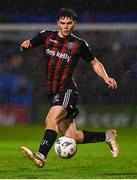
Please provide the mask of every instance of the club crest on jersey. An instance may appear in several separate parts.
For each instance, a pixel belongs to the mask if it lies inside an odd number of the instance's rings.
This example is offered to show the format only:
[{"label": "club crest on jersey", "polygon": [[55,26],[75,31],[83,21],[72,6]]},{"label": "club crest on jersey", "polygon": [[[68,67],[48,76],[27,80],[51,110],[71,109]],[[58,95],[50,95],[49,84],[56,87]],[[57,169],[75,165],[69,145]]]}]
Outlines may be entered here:
[{"label": "club crest on jersey", "polygon": [[75,43],[72,42],[68,42],[68,48],[71,49],[73,48],[73,44]]}]

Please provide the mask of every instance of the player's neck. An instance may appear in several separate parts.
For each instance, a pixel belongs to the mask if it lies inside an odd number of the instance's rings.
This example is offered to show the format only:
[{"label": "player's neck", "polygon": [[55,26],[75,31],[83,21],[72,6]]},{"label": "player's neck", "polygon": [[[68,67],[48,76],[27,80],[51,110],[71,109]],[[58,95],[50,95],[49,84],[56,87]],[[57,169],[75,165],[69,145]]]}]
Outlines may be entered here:
[{"label": "player's neck", "polygon": [[65,38],[63,39],[70,37],[71,34],[70,34],[67,36],[63,36],[61,32],[59,30],[58,35],[60,38]]}]

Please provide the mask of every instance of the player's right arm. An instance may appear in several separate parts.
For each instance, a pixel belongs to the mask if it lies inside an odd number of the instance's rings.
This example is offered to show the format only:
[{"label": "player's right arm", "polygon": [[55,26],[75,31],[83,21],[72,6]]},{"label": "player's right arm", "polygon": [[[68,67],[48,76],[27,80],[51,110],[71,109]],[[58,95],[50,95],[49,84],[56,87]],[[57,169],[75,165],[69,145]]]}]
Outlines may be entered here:
[{"label": "player's right arm", "polygon": [[20,50],[23,51],[29,49],[33,47],[36,47],[43,44],[45,39],[47,35],[47,31],[43,30],[45,31],[42,31],[35,36],[34,38],[23,41],[20,46]]},{"label": "player's right arm", "polygon": [[20,46],[20,50],[23,51],[32,47],[32,45],[30,41],[31,40],[26,40],[22,42]]}]

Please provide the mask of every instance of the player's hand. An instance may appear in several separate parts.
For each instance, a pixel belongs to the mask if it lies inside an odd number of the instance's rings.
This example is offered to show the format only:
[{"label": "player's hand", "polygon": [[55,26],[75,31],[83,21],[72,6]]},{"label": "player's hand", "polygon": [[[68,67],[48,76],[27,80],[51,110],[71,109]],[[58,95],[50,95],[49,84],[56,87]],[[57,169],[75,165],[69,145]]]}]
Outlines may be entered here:
[{"label": "player's hand", "polygon": [[117,89],[117,81],[116,83],[115,79],[108,77],[104,79],[105,83],[107,84],[109,88],[116,89]]},{"label": "player's hand", "polygon": [[30,40],[25,40],[22,44],[21,42],[20,49],[22,51],[23,51],[32,47],[31,42],[30,44]]}]

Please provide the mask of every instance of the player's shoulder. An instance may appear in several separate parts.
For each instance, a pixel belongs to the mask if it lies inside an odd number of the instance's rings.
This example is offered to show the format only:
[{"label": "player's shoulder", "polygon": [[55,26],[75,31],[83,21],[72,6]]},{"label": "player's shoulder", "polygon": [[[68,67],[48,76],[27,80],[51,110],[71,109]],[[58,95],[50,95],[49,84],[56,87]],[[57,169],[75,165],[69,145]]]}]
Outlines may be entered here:
[{"label": "player's shoulder", "polygon": [[44,34],[48,35],[57,34],[57,30],[48,30],[46,29],[39,32],[42,34]]},{"label": "player's shoulder", "polygon": [[87,41],[73,34],[71,34],[71,37],[79,41],[80,44],[88,44]]}]

